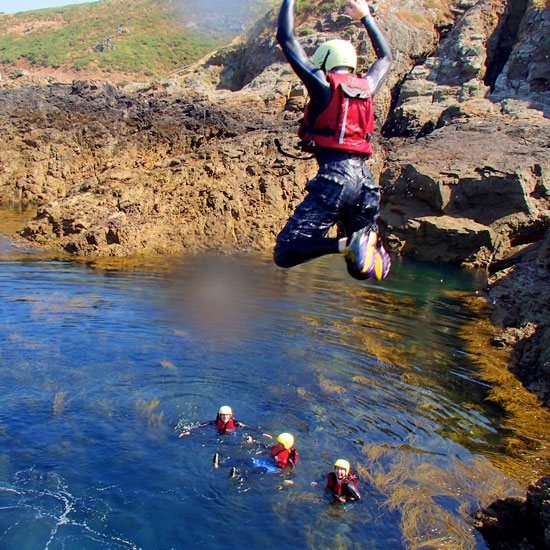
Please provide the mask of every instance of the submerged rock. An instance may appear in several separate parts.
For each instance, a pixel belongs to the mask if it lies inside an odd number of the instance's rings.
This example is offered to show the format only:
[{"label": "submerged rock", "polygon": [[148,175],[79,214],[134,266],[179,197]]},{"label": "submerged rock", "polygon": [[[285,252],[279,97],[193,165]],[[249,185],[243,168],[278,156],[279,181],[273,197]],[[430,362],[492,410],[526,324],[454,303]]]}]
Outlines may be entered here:
[{"label": "submerged rock", "polygon": [[545,230],[543,239],[537,243],[517,248],[515,256],[510,257],[489,279],[490,289],[489,295],[493,303],[497,306],[494,321],[499,330],[494,339],[497,345],[510,347],[513,351],[514,357],[513,371],[529,390],[537,394],[545,405],[550,407],[550,310],[548,306],[550,302],[550,233]]}]

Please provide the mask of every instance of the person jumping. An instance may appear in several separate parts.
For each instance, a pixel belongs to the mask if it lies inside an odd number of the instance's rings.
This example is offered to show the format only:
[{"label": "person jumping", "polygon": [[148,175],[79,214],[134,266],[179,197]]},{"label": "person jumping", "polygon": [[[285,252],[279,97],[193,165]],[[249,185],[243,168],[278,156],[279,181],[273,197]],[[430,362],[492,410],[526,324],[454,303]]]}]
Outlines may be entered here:
[{"label": "person jumping", "polygon": [[[294,10],[296,0],[284,0],[279,13],[277,39],[290,65],[306,87],[310,97],[299,132],[302,149],[313,152],[319,167],[318,174],[306,184],[307,195],[278,235],[274,253],[274,261],[279,267],[288,268],[327,254],[339,253],[344,255],[348,271],[354,278],[362,280],[369,277],[380,280],[386,277],[392,263],[380,240],[376,221],[379,213],[380,191],[365,162],[373,153],[371,140],[374,128],[373,97],[380,88],[391,67],[392,57],[389,46],[370,12],[367,0],[347,0],[349,16],[361,20],[367,31],[377,58],[364,77],[356,76],[357,56],[354,46],[346,40],[331,40],[321,45],[310,60],[295,36]],[[345,237],[326,238],[328,232],[337,222],[344,231]]]}]

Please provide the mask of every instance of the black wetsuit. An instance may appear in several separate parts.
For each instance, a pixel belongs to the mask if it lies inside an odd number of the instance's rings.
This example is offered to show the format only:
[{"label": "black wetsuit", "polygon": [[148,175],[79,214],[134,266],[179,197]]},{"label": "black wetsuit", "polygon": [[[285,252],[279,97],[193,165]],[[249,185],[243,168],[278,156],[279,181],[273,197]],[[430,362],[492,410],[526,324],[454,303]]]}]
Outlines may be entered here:
[{"label": "black wetsuit", "polygon": [[351,476],[347,476],[339,483],[334,472],[330,472],[327,477],[327,485],[326,489],[330,491],[334,496],[342,499],[354,501],[360,501],[362,498],[356,486],[356,483]]},{"label": "black wetsuit", "polygon": [[[341,152],[336,150],[316,148],[314,154],[319,166],[318,175],[306,184],[307,195],[279,234],[274,253],[274,261],[281,267],[288,268],[320,256],[338,252],[338,238],[326,238],[329,228],[340,222],[345,235],[349,236],[356,231],[375,223],[379,211],[380,191],[365,163],[365,155]],[[327,108],[332,96],[332,90],[325,73],[311,62],[295,36],[294,13],[295,0],[283,0],[278,19],[277,39],[290,65],[306,87],[309,94],[308,121],[309,125]],[[372,95],[377,92],[389,71],[392,60],[390,48],[372,17],[366,17],[362,20],[378,58],[370,68],[365,76],[369,83]],[[348,261],[348,271],[356,278],[363,279],[368,276],[357,272],[352,264]]]}]

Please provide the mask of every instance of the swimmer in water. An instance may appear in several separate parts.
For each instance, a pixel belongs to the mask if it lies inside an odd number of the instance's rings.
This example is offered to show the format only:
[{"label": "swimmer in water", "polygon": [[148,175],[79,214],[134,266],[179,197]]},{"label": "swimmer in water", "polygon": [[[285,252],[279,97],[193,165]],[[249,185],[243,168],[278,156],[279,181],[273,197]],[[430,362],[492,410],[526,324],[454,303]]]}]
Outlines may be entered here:
[{"label": "swimmer in water", "polygon": [[292,434],[288,433],[281,433],[277,439],[278,443],[272,448],[270,454],[272,459],[279,468],[283,469],[289,466],[295,467],[298,460],[298,454],[294,446],[294,438]]},{"label": "swimmer in water", "polygon": [[339,459],[334,462],[334,470],[327,475],[327,481],[326,490],[332,494],[335,502],[359,501],[363,499],[357,488],[357,478],[350,471],[350,464],[347,460]]},{"label": "swimmer in water", "polygon": [[[249,460],[249,466],[251,466],[253,472],[259,473],[275,474],[280,472],[290,466],[294,468],[298,460],[298,454],[294,446],[294,438],[292,434],[284,432],[277,437],[277,444],[271,448],[269,458],[261,457],[251,457]],[[230,477],[236,478],[239,472],[234,466],[230,472]],[[293,484],[293,481],[286,479],[282,482],[285,484]],[[268,434],[261,434],[265,437],[273,438]],[[257,443],[253,439],[251,442]]]},{"label": "swimmer in water", "polygon": [[[215,419],[201,424],[194,429],[199,429],[211,425],[216,425],[219,434],[221,435],[233,433],[239,428],[244,427],[249,427],[245,424],[236,420],[235,420],[233,412],[230,406],[225,405],[221,406]],[[187,430],[179,435],[180,438],[186,436],[191,435],[191,430]]]},{"label": "swimmer in water", "polygon": [[[249,428],[251,427],[235,419],[232,409],[230,406],[225,405],[220,407],[217,415],[215,419],[203,423],[193,428],[180,433],[179,438],[191,435],[192,430],[197,430],[208,426],[215,425],[217,430],[220,435],[227,435],[235,433],[238,428]],[[220,464],[220,456],[217,451],[212,458],[214,468],[218,468]],[[246,443],[253,443],[255,439],[250,435],[246,435]],[[264,437],[271,438],[270,434],[262,434]]]}]

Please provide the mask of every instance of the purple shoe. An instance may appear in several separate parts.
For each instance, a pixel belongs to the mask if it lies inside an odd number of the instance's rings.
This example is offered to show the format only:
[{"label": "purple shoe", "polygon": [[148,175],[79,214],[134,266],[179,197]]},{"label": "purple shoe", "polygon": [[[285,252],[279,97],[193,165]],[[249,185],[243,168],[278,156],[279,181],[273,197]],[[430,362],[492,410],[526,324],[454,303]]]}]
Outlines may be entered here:
[{"label": "purple shoe", "polygon": [[383,280],[388,274],[391,267],[391,259],[389,255],[385,250],[381,242],[379,239],[376,246],[374,266],[372,272],[366,273],[371,277],[379,281]]},{"label": "purple shoe", "polygon": [[360,273],[366,273],[374,268],[375,258],[376,233],[365,227],[353,233],[347,246],[344,253],[345,257],[352,262]]},{"label": "purple shoe", "polygon": [[376,232],[365,227],[362,229],[353,233],[344,253],[345,257],[355,264],[358,271],[370,277],[379,281],[386,277],[391,267],[391,260],[389,255],[385,250]]}]

